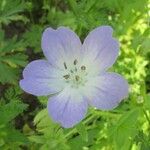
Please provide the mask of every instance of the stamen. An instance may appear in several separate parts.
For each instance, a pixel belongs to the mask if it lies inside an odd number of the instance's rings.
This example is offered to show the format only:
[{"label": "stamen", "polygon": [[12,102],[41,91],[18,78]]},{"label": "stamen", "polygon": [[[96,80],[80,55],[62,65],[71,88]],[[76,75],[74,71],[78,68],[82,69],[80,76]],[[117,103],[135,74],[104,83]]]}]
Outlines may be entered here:
[{"label": "stamen", "polygon": [[76,82],[77,80],[78,82],[80,78],[77,74],[75,77]]},{"label": "stamen", "polygon": [[63,76],[65,79],[69,79],[70,75],[68,74]]},{"label": "stamen", "polygon": [[67,66],[65,62],[64,61],[64,66],[66,70],[67,68]]},{"label": "stamen", "polygon": [[81,66],[81,70],[86,70],[86,67],[85,66]]},{"label": "stamen", "polygon": [[76,58],[74,61],[74,65],[76,65],[78,62]]}]

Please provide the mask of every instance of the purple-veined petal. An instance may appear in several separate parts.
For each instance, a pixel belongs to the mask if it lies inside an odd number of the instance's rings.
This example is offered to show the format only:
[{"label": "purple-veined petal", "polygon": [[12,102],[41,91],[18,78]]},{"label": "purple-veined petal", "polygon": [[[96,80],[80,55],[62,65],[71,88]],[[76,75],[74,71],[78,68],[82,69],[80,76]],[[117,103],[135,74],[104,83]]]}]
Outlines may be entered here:
[{"label": "purple-veined petal", "polygon": [[47,95],[52,94],[58,92],[62,90],[64,85],[60,70],[58,70],[50,65],[47,61],[43,60],[36,60],[34,61],[33,61],[27,65],[23,72],[23,78],[25,78],[21,80],[20,83],[21,88],[28,93],[38,96]]},{"label": "purple-veined petal", "polygon": [[88,88],[86,89],[84,93],[85,93],[87,98],[88,98],[90,104],[95,107],[104,110],[109,110],[114,108],[118,106],[122,99],[123,100],[126,96],[127,98],[128,92],[128,84],[126,80],[120,75],[116,73],[103,73],[103,74],[97,77],[94,78],[96,79],[91,79],[91,81],[87,84]]},{"label": "purple-veined petal", "polygon": [[74,91],[68,88],[67,88],[63,90],[65,91],[60,92],[59,94],[55,96],[50,98],[48,102],[48,110],[49,114],[55,122],[61,123],[61,124],[63,127],[68,128],[72,127],[79,122],[85,117],[87,110],[88,104],[86,100],[80,95]]},{"label": "purple-veined petal", "polygon": [[53,28],[48,28],[43,32],[42,39],[42,48],[45,56],[51,64],[60,68],[64,68],[64,61],[68,61],[68,58],[71,59],[71,57],[74,57],[74,59],[79,56],[80,56],[81,48],[81,42],[78,36],[72,31],[68,28],[64,27],[61,27],[56,30],[52,29]]},{"label": "purple-veined petal", "polygon": [[112,66],[114,63],[118,55],[119,47],[119,42],[111,36],[113,31],[111,27],[109,26],[102,26],[100,27],[99,27],[90,32],[88,36],[86,38],[83,44],[84,53],[85,57],[85,61],[94,62],[96,63],[96,65],[98,64],[100,72],[105,70]]}]

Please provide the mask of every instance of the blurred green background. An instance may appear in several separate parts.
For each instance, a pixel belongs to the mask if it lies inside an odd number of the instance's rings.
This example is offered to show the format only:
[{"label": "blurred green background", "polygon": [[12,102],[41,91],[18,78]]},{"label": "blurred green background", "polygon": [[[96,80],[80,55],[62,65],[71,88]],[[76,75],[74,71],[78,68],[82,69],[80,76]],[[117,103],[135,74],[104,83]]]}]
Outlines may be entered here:
[{"label": "blurred green background", "polygon": [[[42,0],[0,0],[0,150],[150,150],[150,63],[150,0]],[[44,29],[49,26],[55,28],[62,26],[68,26],[78,34],[82,41],[91,30],[100,25],[111,25],[114,30],[114,36],[120,41],[121,45],[119,58],[111,69],[112,70],[121,74],[127,79],[130,85],[130,92],[129,97],[125,100],[115,109],[111,111],[101,111],[90,108],[86,118],[72,129],[64,129],[52,121],[48,115],[46,109],[47,97],[35,97],[23,92],[19,87],[18,82],[22,77],[22,71],[26,64],[33,60],[43,58],[41,47],[41,35]]]}]

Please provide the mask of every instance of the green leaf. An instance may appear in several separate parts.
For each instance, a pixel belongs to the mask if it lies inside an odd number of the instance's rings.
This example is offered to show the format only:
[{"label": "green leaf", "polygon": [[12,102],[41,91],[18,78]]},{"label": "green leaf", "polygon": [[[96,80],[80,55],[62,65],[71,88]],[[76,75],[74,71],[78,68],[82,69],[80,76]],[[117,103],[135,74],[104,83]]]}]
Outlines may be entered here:
[{"label": "green leaf", "polygon": [[14,69],[5,64],[1,62],[0,63],[0,73],[1,71],[0,78],[0,82],[3,83],[16,83],[13,81],[17,80],[18,77],[16,76],[19,74],[17,69],[15,67]]},{"label": "green leaf", "polygon": [[75,150],[80,149],[78,150],[85,148],[83,147],[87,148],[85,147],[90,147],[90,146],[95,144],[95,140],[98,136],[98,134],[100,130],[97,126],[97,128],[94,128],[90,130],[88,130],[88,138],[89,136],[88,141],[83,141],[82,137],[80,136],[76,136],[71,138],[68,143],[70,145],[71,149],[71,150]]},{"label": "green leaf", "polygon": [[146,94],[148,95],[145,95],[144,103],[144,107],[150,111],[150,94]]},{"label": "green leaf", "polygon": [[64,137],[66,136],[64,136],[62,128],[60,128],[60,126],[52,121],[49,116],[48,113],[47,109],[43,109],[37,114],[34,120],[34,124],[36,125],[37,132],[40,133],[38,136],[31,136],[30,139],[31,140],[36,143],[41,144],[40,150],[47,150],[51,149],[53,150],[57,149],[64,150],[68,150],[68,145],[66,143],[66,139]]},{"label": "green leaf", "polygon": [[18,54],[13,54],[8,56],[4,56],[0,58],[0,61],[2,61],[6,63],[7,64],[8,64],[13,67],[21,66],[25,66],[27,63],[27,56],[25,54],[17,53]]},{"label": "green leaf", "polygon": [[23,36],[24,40],[26,46],[34,48],[35,52],[37,52],[41,51],[41,38],[42,32],[44,28],[45,27],[43,27],[39,25],[32,25],[28,31],[27,30]]},{"label": "green leaf", "polygon": [[84,141],[87,142],[88,140],[88,134],[86,128],[86,126],[82,123],[80,123],[80,124],[76,126],[76,128],[78,132],[81,136]]},{"label": "green leaf", "polygon": [[34,124],[37,125],[39,126],[37,127],[43,127],[47,126],[50,122],[48,122],[45,124],[46,123],[42,121],[45,120],[46,117],[48,117],[48,113],[47,109],[44,109],[42,110],[35,116],[34,120]]},{"label": "green leaf", "polygon": [[48,134],[47,130],[49,130],[49,131],[54,129],[55,128],[59,126],[53,122],[48,114],[48,113],[47,109],[42,109],[44,110],[39,111],[37,115],[35,116],[34,120],[34,124],[35,124],[38,131],[43,133]]},{"label": "green leaf", "polygon": [[137,130],[137,126],[136,128],[137,119],[139,114],[139,110],[140,109],[136,108],[135,109],[130,111],[126,113],[116,122],[114,126],[112,126],[109,130],[109,135],[113,140],[115,144],[116,150],[119,150],[121,146],[122,148],[122,150],[127,150],[129,147],[131,143],[131,139],[132,141],[138,131]]},{"label": "green leaf", "polygon": [[10,125],[9,125],[5,126],[6,127],[0,129],[0,136],[1,138],[0,149],[9,149],[11,148],[12,150],[15,149],[19,150],[21,145],[27,145],[29,142],[28,138],[22,133],[18,130],[14,129],[14,127]]},{"label": "green leaf", "polygon": [[23,112],[27,107],[27,105],[22,103],[18,101],[11,101],[11,102],[3,106],[0,106],[0,114],[1,118],[0,120],[0,124],[4,124],[4,125],[6,124],[13,119],[19,114]]},{"label": "green leaf", "polygon": [[150,133],[147,137],[147,135],[142,132],[144,131],[139,131],[138,135],[135,137],[135,141],[137,145],[140,144],[141,146],[141,150],[149,150],[150,146]]},{"label": "green leaf", "polygon": [[28,141],[27,137],[20,132],[19,131],[19,130],[14,129],[11,127],[6,126],[8,127],[7,128],[2,130],[6,130],[7,134],[7,138],[6,141],[12,143],[10,142],[15,142],[23,144],[27,144],[28,142]]},{"label": "green leaf", "polygon": [[0,24],[3,23],[3,24],[7,24],[11,22],[11,21],[15,21],[20,20],[25,21],[29,20],[24,16],[17,13],[23,12],[26,6],[24,2],[20,0],[1,0],[0,3]]},{"label": "green leaf", "polygon": [[18,68],[21,66],[25,66],[27,63],[27,56],[21,52],[24,48],[24,46],[21,40],[19,42],[16,37],[13,38],[9,40],[4,39],[4,31],[2,30],[1,29],[0,34],[2,33],[2,37],[1,35],[0,40],[1,38],[0,43],[0,71],[1,73],[0,78],[0,82],[3,83],[9,83],[14,84],[18,78],[19,72]]},{"label": "green leaf", "polygon": [[29,135],[29,140],[36,143],[41,144],[45,142],[45,140],[44,136],[39,136],[31,135],[30,137]]},{"label": "green leaf", "polygon": [[39,96],[38,99],[41,104],[45,106],[47,105],[48,97],[44,96]]}]

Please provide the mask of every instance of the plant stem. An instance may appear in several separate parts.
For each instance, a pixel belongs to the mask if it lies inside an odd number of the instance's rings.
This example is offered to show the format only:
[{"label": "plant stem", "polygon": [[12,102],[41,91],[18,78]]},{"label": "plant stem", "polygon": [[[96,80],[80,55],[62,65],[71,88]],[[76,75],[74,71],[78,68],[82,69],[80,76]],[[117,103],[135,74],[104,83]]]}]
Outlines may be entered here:
[{"label": "plant stem", "polygon": [[146,110],[143,109],[144,114],[150,126],[150,119],[146,111]]},{"label": "plant stem", "polygon": [[[77,129],[75,128],[73,129],[65,135],[65,138],[67,138],[73,134],[73,133],[77,132]],[[92,120],[95,116],[96,115],[93,115],[89,116],[84,122],[83,120],[83,124],[85,124]]]}]

